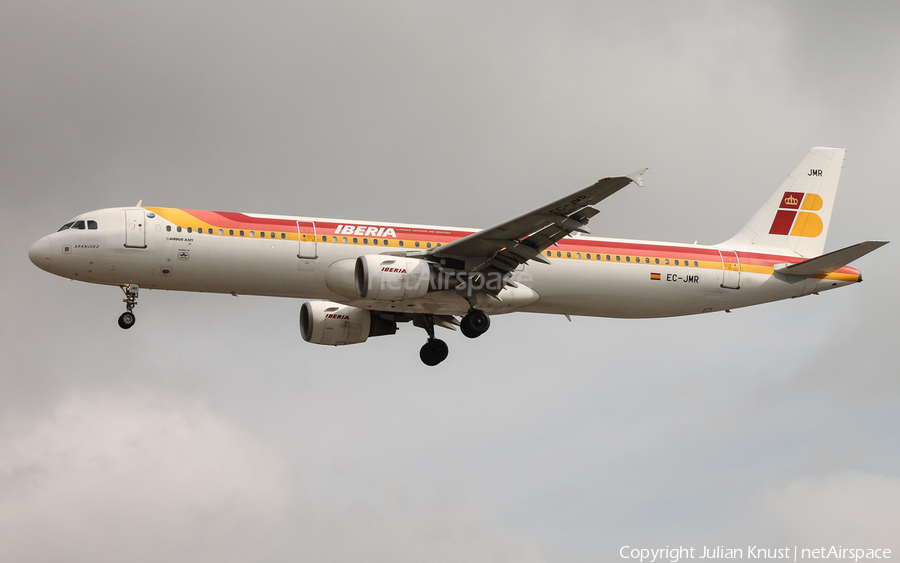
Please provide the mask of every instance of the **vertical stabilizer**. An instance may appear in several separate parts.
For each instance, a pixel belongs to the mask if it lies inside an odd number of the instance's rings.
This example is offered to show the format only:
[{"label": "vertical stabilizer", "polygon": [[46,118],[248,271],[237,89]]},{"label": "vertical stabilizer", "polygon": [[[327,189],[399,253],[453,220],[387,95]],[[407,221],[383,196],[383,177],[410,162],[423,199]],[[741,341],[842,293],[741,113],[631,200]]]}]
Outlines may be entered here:
[{"label": "vertical stabilizer", "polygon": [[719,246],[731,249],[792,254],[809,258],[818,256],[823,253],[836,193],[844,158],[845,150],[840,148],[813,147],[765,204],[741,230],[738,234]]}]

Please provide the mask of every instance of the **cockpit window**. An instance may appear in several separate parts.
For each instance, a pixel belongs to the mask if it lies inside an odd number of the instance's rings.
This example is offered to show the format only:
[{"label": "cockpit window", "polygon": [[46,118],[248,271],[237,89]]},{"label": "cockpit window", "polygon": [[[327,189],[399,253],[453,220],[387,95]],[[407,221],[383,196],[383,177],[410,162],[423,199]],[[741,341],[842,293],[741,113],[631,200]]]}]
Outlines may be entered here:
[{"label": "cockpit window", "polygon": [[96,221],[92,220],[88,220],[87,223],[87,228],[90,230],[96,230],[98,229],[98,225]]},{"label": "cockpit window", "polygon": [[71,225],[70,229],[77,229],[84,230],[85,228],[85,221],[83,220],[78,220],[80,221],[76,221]]},{"label": "cockpit window", "polygon": [[74,221],[70,222],[69,222],[60,227],[57,232],[60,232],[68,229],[71,228],[74,223]]}]

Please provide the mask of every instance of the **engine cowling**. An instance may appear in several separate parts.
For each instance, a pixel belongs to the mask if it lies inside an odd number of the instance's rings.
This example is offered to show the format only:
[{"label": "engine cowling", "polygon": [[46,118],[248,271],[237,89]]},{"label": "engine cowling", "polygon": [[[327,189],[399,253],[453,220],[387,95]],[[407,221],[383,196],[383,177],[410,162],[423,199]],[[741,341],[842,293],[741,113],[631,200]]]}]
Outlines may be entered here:
[{"label": "engine cowling", "polygon": [[377,316],[373,316],[370,311],[329,301],[313,301],[304,303],[301,308],[299,320],[301,335],[305,341],[316,344],[331,345],[345,345],[365,342],[368,337],[392,334],[396,333],[397,327],[396,322],[385,320]]},{"label": "engine cowling", "polygon": [[355,268],[354,277],[357,295],[363,298],[384,301],[398,301],[419,298],[425,295],[429,290],[431,279],[431,270],[428,262],[420,259],[382,255],[364,255],[357,258]]}]

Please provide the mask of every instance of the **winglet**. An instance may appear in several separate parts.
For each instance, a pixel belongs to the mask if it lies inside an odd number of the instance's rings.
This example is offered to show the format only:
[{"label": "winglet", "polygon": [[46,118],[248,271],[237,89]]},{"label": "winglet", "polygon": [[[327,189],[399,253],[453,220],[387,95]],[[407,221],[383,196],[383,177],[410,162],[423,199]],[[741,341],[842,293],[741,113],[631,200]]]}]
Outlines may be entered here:
[{"label": "winglet", "polygon": [[636,183],[639,187],[643,187],[643,183],[642,179],[643,175],[649,168],[645,168],[626,176],[625,177],[631,180]]}]

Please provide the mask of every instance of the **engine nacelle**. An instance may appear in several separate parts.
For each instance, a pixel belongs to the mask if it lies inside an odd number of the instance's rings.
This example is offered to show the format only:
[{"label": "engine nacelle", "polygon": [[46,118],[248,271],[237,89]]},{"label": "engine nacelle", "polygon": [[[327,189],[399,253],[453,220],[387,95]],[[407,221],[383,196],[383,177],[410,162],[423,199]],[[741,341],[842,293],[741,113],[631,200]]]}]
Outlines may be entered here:
[{"label": "engine nacelle", "polygon": [[305,341],[316,344],[333,345],[345,345],[365,342],[368,337],[393,334],[397,331],[396,322],[386,320],[372,315],[370,311],[329,301],[313,301],[304,303],[301,308],[299,317],[301,336]]},{"label": "engine nacelle", "polygon": [[365,255],[357,257],[354,276],[357,295],[362,298],[385,301],[399,301],[423,297],[429,290],[431,279],[431,270],[428,262],[420,259],[383,255]]}]

